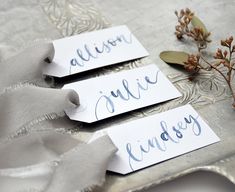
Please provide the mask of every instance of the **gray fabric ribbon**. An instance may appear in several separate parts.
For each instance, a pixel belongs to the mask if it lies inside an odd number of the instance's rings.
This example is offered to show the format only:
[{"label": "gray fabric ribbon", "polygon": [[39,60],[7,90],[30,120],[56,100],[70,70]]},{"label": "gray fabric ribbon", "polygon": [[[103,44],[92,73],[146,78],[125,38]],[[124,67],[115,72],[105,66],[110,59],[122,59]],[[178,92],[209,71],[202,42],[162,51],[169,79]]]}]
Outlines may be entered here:
[{"label": "gray fabric ribbon", "polygon": [[19,83],[30,82],[34,82],[38,80],[42,80],[42,73],[43,67],[46,63],[43,61],[47,58],[51,61],[54,55],[54,49],[52,43],[43,43],[41,44],[36,44],[35,46],[27,48],[22,52],[6,60],[1,62],[1,66],[0,89],[2,89]]},{"label": "gray fabric ribbon", "polygon": [[53,47],[51,43],[44,43],[29,48],[8,60],[0,62],[1,69],[0,82],[0,175],[0,181],[1,191],[22,192],[33,191],[56,192],[70,192],[90,190],[102,185],[105,179],[105,174],[108,162],[117,150],[108,136],[105,136],[91,143],[87,144],[74,138],[66,132],[76,127],[77,123],[68,119],[64,112],[64,108],[79,107],[79,98],[76,92],[72,90],[64,90],[41,87],[43,82],[42,71],[46,58],[52,59],[54,52]]}]

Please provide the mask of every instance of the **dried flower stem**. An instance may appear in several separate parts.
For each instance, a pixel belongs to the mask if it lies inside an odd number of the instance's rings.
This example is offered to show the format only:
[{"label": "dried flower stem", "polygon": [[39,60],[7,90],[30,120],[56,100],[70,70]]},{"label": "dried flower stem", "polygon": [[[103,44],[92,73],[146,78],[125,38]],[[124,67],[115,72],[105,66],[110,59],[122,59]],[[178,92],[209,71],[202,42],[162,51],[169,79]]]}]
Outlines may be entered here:
[{"label": "dried flower stem", "polygon": [[[201,58],[210,68],[215,70],[216,71],[223,77],[227,84],[232,95],[234,101],[233,104],[234,109],[235,107],[235,91],[232,86],[232,71],[235,70],[234,67],[233,69],[234,63],[232,61],[232,56],[233,52],[229,46],[229,56],[227,60],[227,64],[229,64],[223,67],[225,67],[229,70],[228,71],[226,75],[218,68],[218,65],[214,65],[212,64],[203,57],[201,51],[199,51],[200,56],[200,60]],[[206,70],[207,70],[206,68],[202,67],[201,68],[201,69]],[[200,63],[199,65],[201,66]]]},{"label": "dried flower stem", "polygon": [[[203,27],[199,28],[195,27],[190,30],[189,25],[193,18],[194,14],[189,8],[184,10],[182,9],[179,14],[176,10],[175,13],[178,19],[178,25],[176,25],[176,29],[175,34],[178,39],[182,39],[184,35],[188,37],[193,39],[196,44],[198,52],[196,55],[189,55],[187,62],[184,62],[186,70],[190,72],[194,77],[201,70],[205,70],[207,71],[212,69],[219,73],[223,77],[227,84],[232,95],[233,99],[233,106],[235,109],[235,91],[232,85],[232,81],[235,69],[234,66],[235,64],[233,56],[235,52],[235,45],[232,45],[233,40],[232,36],[225,40],[221,40],[221,45],[227,49],[223,51],[221,49],[217,49],[214,57],[214,61],[210,62],[203,57],[202,50],[207,47],[207,43],[212,42],[207,38],[211,35],[202,28]],[[227,72],[226,74],[218,67],[222,65],[222,69],[226,68]],[[201,64],[201,60],[209,66],[205,67]],[[191,78],[192,80],[192,75]]]},{"label": "dried flower stem", "polygon": [[[222,71],[221,71],[216,67],[214,66],[210,63],[203,57],[201,56],[200,58],[213,69],[216,71],[224,78],[228,85],[232,93],[235,92],[233,90],[230,81],[231,83],[230,79],[230,75],[228,80],[228,77],[224,75]],[[233,97],[235,101],[235,96],[233,93]],[[204,69],[203,67],[202,69]]]}]

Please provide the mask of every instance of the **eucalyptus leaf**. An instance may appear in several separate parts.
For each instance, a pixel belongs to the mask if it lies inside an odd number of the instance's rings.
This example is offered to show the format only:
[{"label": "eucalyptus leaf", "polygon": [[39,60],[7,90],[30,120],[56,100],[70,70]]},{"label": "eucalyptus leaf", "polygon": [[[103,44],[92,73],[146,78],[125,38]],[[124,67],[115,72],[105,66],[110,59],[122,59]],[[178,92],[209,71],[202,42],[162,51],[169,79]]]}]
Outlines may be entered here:
[{"label": "eucalyptus leaf", "polygon": [[203,31],[204,35],[207,34],[208,34],[208,32],[205,25],[204,24],[199,18],[194,15],[192,18],[191,22],[194,28],[201,28]]},{"label": "eucalyptus leaf", "polygon": [[187,62],[189,55],[188,53],[180,51],[164,51],[162,52],[161,52],[159,56],[160,56],[161,59],[165,62],[169,64],[177,64],[183,66],[186,64],[183,62]]}]

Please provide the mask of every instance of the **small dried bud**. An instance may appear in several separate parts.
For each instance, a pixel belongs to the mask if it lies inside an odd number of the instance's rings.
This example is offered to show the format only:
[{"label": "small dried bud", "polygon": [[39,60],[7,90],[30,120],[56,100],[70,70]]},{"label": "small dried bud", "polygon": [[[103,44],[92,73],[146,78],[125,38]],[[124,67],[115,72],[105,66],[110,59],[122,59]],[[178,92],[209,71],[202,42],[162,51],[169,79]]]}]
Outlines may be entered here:
[{"label": "small dried bud", "polygon": [[177,38],[178,39],[182,39],[183,37],[183,36],[180,32],[176,31],[175,34]]},{"label": "small dried bud", "polygon": [[218,48],[217,51],[221,56],[222,54],[222,50]]},{"label": "small dried bud", "polygon": [[214,57],[216,59],[223,59],[224,58],[222,52],[222,50],[218,48],[216,53]]},{"label": "small dried bud", "polygon": [[227,46],[226,42],[223,40],[221,40],[221,45],[223,46]]},{"label": "small dried bud", "polygon": [[233,40],[233,37],[232,36],[230,37],[229,38],[225,40],[225,42],[227,45],[227,47],[230,47]]},{"label": "small dried bud", "polygon": [[208,32],[206,35],[208,38],[211,34],[211,32]]},{"label": "small dried bud", "polygon": [[221,60],[220,63],[224,65],[226,63],[225,60]]},{"label": "small dried bud", "polygon": [[229,42],[230,40],[232,42],[233,40],[233,36],[230,36],[229,38]]},{"label": "small dried bud", "polygon": [[180,25],[183,26],[184,26],[184,23],[181,21],[179,21]]},{"label": "small dried bud", "polygon": [[203,29],[201,28],[196,27],[191,30],[190,31],[190,37],[191,37],[196,41],[201,43],[199,44],[201,44],[205,45],[207,41],[208,42],[209,42],[211,41],[207,39],[210,34],[209,33],[205,35],[204,34]]},{"label": "small dried bud", "polygon": [[183,18],[184,23],[187,23],[189,19],[186,17]]},{"label": "small dried bud", "polygon": [[183,31],[182,30],[182,27],[180,25],[176,25],[178,26],[175,26],[175,30],[179,32]]},{"label": "small dried bud", "polygon": [[199,68],[200,70],[199,66],[200,55],[199,57],[199,55],[195,55],[191,54],[193,55],[189,55],[187,62],[184,62],[185,66],[184,66],[187,71],[193,73],[198,72]]},{"label": "small dried bud", "polygon": [[[188,24],[186,23],[181,23],[182,28],[183,28]],[[182,30],[183,30],[184,29],[182,29]]]},{"label": "small dried bud", "polygon": [[186,8],[185,12],[187,13],[185,14],[190,14],[191,12],[192,11],[188,8]]},{"label": "small dried bud", "polygon": [[185,11],[182,9],[181,8],[180,14],[180,18],[181,18],[185,15]]},{"label": "small dried bud", "polygon": [[195,71],[195,67],[189,65],[185,65],[186,72],[187,71],[191,73],[194,73]]},{"label": "small dried bud", "polygon": [[224,56],[225,59],[228,53],[226,49],[223,54]]},{"label": "small dried bud", "polygon": [[233,45],[232,50],[232,52],[235,52],[235,45]]}]

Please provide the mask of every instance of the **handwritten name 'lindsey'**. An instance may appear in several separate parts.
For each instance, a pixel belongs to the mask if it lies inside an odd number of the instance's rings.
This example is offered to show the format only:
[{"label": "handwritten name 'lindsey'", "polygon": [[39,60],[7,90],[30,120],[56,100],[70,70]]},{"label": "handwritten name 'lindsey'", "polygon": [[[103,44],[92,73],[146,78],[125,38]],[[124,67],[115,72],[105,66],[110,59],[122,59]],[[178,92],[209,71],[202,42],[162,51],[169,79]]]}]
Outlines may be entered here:
[{"label": "handwritten name 'lindsey'", "polygon": [[[150,136],[145,140],[138,140],[134,143],[129,143],[131,142],[126,143],[126,152],[128,156],[129,167],[130,167],[133,172],[135,170],[135,166],[142,162],[146,161],[147,156],[148,154],[152,154],[154,156],[158,156],[160,152],[165,152],[165,153],[169,150],[167,146],[169,142],[175,144],[175,145],[180,144],[181,141],[185,139],[184,131],[185,133],[188,129],[189,130],[193,136],[200,136],[202,131],[202,128],[197,116],[196,116],[189,114],[185,116],[184,116],[182,120],[179,121],[174,125],[164,120],[160,121],[156,126],[158,132],[160,128],[160,133],[156,134],[157,135]],[[176,149],[177,151],[177,146]]]},{"label": "handwritten name 'lindsey'", "polygon": [[122,34],[118,35],[113,38],[109,38],[105,40],[98,44],[99,43],[94,43],[90,45],[86,44],[83,45],[76,49],[75,56],[75,57],[70,60],[70,64],[69,73],[70,75],[72,72],[73,68],[86,66],[85,65],[85,64],[92,60],[96,60],[96,59],[100,58],[100,56],[106,53],[107,54],[111,53],[113,49],[118,48],[123,44],[132,44],[132,34],[130,33],[128,34]]}]

